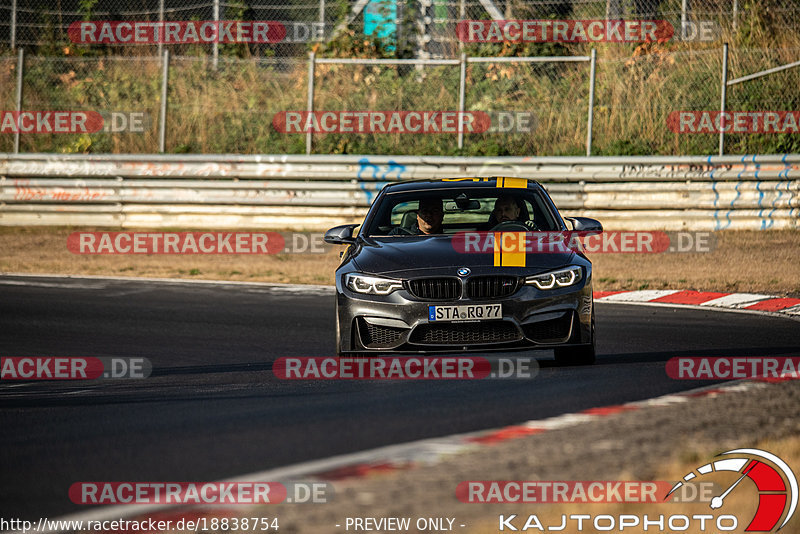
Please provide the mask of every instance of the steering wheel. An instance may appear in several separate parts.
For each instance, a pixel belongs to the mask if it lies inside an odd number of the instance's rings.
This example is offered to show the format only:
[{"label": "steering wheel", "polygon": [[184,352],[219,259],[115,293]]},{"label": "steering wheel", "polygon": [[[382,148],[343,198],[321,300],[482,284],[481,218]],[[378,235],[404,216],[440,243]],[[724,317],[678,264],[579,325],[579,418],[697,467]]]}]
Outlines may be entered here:
[{"label": "steering wheel", "polygon": [[402,226],[399,226],[395,228],[403,233],[403,234],[408,235],[415,235],[411,230],[407,228]]},{"label": "steering wheel", "polygon": [[512,231],[525,231],[523,232],[533,231],[539,229],[531,221],[532,225],[531,228],[522,222],[518,221],[505,221],[499,223],[489,230],[493,232]]}]

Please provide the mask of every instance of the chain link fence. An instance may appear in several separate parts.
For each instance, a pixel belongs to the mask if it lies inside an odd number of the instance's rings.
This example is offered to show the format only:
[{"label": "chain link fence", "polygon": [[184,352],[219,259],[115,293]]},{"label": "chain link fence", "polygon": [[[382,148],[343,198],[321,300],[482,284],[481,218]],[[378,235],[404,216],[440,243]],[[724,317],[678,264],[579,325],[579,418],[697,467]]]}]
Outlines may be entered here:
[{"label": "chain link fence", "polygon": [[[3,110],[16,110],[17,56],[7,47],[12,37],[26,52],[21,110],[94,110],[130,125],[134,113],[138,128],[106,128],[94,133],[20,133],[20,152],[150,153],[159,151],[163,57],[158,50],[170,52],[165,121],[167,153],[305,153],[307,135],[277,131],[272,121],[278,113],[308,110],[309,50],[318,50],[318,57],[425,57],[457,59],[463,54],[476,57],[583,56],[598,50],[592,127],[593,155],[716,154],[718,135],[677,133],[668,126],[672,112],[720,110],[722,42],[730,42],[728,80],[800,60],[800,0],[662,0],[545,1],[417,0],[396,3],[395,21],[411,20],[411,25],[398,24],[387,46],[375,48],[365,35],[368,11],[374,18],[375,0],[315,0],[239,2],[204,0],[59,0],[47,4],[30,0],[0,0],[0,84]],[[488,156],[577,155],[585,153],[590,82],[587,63],[466,63],[464,111],[488,113],[492,121],[490,130],[463,134],[463,149],[453,133],[414,134],[333,132],[312,134],[313,153],[343,154],[420,154]],[[454,111],[459,109],[459,65],[316,65],[314,111]],[[498,15],[505,18],[586,20],[610,17],[669,20],[679,35],[662,43],[463,43],[457,37],[458,21],[490,19]],[[287,33],[276,43],[219,44],[215,55],[210,44],[76,45],[69,38],[69,25],[86,19],[128,21],[279,20]],[[727,87],[727,111],[800,110],[800,69],[793,68]],[[725,153],[800,152],[800,134],[726,134]],[[689,33],[708,20],[714,29],[709,41],[680,35],[682,20]],[[0,152],[14,151],[14,134],[1,133]]]},{"label": "chain link fence", "polygon": [[[374,33],[374,20],[390,28],[391,50],[412,51],[416,57],[457,57],[463,48],[457,37],[458,21],[494,18],[517,19],[621,19],[664,20],[670,23],[678,35],[691,38],[705,21],[711,24],[717,38],[723,32],[744,30],[767,31],[775,39],[797,34],[800,29],[800,3],[796,0],[524,0],[412,0],[408,2],[377,0],[59,0],[54,3],[40,0],[0,0],[0,44],[11,47],[22,46],[51,52],[70,45],[69,26],[81,21],[210,21],[217,20],[276,21],[286,29],[279,42],[251,44],[247,46],[221,45],[219,53],[240,56],[245,53],[261,57],[304,57],[310,45],[327,41],[346,29],[358,36]],[[173,54],[196,53],[212,53],[214,48],[171,44]],[[152,54],[152,46],[125,46],[125,53]]]},{"label": "chain link fence", "polygon": [[[259,57],[289,57],[304,56],[309,42],[320,42],[330,35],[335,24],[342,21],[348,4],[343,0],[282,0],[278,2],[263,0],[254,2],[210,0],[58,0],[55,4],[34,0],[3,0],[0,4],[0,43],[39,49],[46,52],[57,51],[75,44],[70,37],[70,25],[83,21],[111,21],[148,22],[237,20],[246,21],[279,21],[286,29],[286,35],[278,43],[255,43],[248,46],[233,44],[222,44],[217,47],[172,44],[166,46],[175,54],[210,54],[214,52],[232,56],[247,54]],[[91,45],[108,53],[117,53],[150,55],[161,49],[157,44],[148,45],[139,44],[115,46]]]}]

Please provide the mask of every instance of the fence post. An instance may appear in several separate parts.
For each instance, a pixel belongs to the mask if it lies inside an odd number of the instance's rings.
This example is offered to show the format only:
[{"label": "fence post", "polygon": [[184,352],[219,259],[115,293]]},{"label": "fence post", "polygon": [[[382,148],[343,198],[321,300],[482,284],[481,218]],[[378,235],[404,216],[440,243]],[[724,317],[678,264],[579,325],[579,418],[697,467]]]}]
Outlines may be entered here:
[{"label": "fence post", "polygon": [[723,59],[722,70],[721,93],[720,116],[719,148],[718,153],[721,157],[724,152],[724,113],[726,109],[727,88],[728,74],[728,43],[723,43]]},{"label": "fence post", "polygon": [[158,44],[158,55],[161,56],[163,51],[163,42],[164,24],[163,26],[164,18],[164,0],[159,0],[159,23],[161,23],[160,33],[159,34],[161,37]]},{"label": "fence post", "polygon": [[323,35],[324,35],[325,13],[325,0],[320,0],[319,5],[319,21],[322,25],[323,29]]},{"label": "fence post", "polygon": [[[315,52],[311,51],[309,54],[308,81],[307,106],[307,110],[309,114],[313,113],[314,107],[314,88],[315,66]],[[306,132],[306,154],[311,154],[312,149],[313,135],[312,131],[310,130]]]},{"label": "fence post", "polygon": [[10,31],[10,49],[14,49],[16,45],[16,29],[17,7],[17,0],[12,0],[11,10]]},{"label": "fence post", "polygon": [[[466,11],[465,0],[459,0],[459,21],[464,21],[466,16]],[[464,43],[462,39],[458,39],[459,43],[459,51],[463,51],[464,47]]]},{"label": "fence post", "polygon": [[465,110],[465,86],[466,64],[466,55],[462,51],[460,58],[460,70],[459,93],[459,106],[458,125],[459,123],[458,132],[458,148],[462,150],[463,146],[464,135],[463,128],[463,114]]},{"label": "fence post", "polygon": [[596,49],[591,49],[590,69],[588,113],[587,124],[586,155],[591,157],[592,145],[593,113],[594,100],[595,94],[596,62]]},{"label": "fence post", "polygon": [[22,109],[23,91],[23,80],[24,58],[24,49],[20,47],[18,51],[17,74],[17,83],[16,104],[17,118],[16,116],[17,127],[15,132],[14,145],[14,153],[19,153],[20,139],[19,125],[20,115]]},{"label": "fence post", "polygon": [[165,151],[165,140],[167,112],[168,79],[169,63],[169,50],[164,50],[162,62],[162,81],[161,96],[159,120],[159,152],[164,153]]},{"label": "fence post", "polygon": [[214,0],[213,5],[213,18],[216,24],[217,30],[217,37],[214,41],[212,46],[213,54],[213,67],[216,71],[218,67],[219,45],[219,15],[220,17],[219,9],[220,5],[218,0]]},{"label": "fence post", "polygon": [[687,20],[688,0],[682,0],[681,7],[681,39],[682,41],[686,40]]}]

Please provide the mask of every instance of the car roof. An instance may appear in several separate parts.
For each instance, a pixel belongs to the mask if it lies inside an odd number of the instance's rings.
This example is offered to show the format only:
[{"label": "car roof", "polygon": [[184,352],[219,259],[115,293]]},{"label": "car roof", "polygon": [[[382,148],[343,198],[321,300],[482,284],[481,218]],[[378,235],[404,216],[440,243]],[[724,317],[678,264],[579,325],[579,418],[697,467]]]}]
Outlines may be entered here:
[{"label": "car roof", "polygon": [[523,178],[493,176],[495,177],[460,177],[437,179],[425,179],[404,181],[387,184],[382,190],[387,194],[403,192],[454,189],[502,188],[507,189],[541,189],[541,185],[537,181]]}]

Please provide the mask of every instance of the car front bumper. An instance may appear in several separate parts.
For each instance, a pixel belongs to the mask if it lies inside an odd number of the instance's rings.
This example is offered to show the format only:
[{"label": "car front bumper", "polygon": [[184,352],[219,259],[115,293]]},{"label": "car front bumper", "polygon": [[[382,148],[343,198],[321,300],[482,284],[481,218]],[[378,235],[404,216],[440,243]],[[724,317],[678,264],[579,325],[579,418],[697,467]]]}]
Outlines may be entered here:
[{"label": "car front bumper", "polygon": [[[539,349],[592,343],[592,324],[593,306],[591,276],[576,285],[552,290],[541,290],[529,285],[523,285],[510,296],[493,299],[474,299],[464,298],[444,301],[420,300],[404,289],[384,296],[358,294],[340,285],[337,289],[338,339],[340,355],[350,352],[401,353],[412,353]],[[465,321],[453,322],[429,321],[429,305],[465,305],[470,304],[502,304],[502,319],[482,321]]]}]

